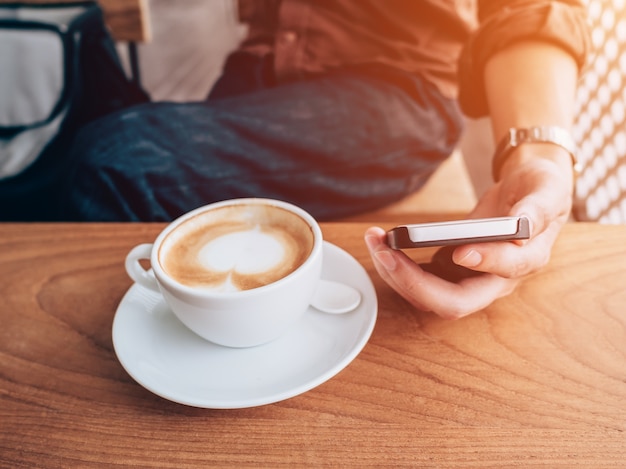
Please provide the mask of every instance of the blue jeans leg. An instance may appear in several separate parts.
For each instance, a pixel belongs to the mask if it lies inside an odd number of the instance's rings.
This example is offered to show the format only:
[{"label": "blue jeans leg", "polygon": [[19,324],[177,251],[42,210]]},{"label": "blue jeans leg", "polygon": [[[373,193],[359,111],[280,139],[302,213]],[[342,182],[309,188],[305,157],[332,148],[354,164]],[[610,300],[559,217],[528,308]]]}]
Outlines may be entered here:
[{"label": "blue jeans leg", "polygon": [[167,221],[204,204],[235,197],[267,197],[285,200],[301,206],[323,221],[375,209],[398,199],[421,186],[442,160],[452,152],[460,133],[460,119],[455,103],[441,98],[432,87],[416,79],[411,93],[375,78],[356,73],[343,72],[197,103],[148,103],[108,116],[89,125],[78,136],[71,155],[70,190],[65,206],[68,219],[115,221]]}]

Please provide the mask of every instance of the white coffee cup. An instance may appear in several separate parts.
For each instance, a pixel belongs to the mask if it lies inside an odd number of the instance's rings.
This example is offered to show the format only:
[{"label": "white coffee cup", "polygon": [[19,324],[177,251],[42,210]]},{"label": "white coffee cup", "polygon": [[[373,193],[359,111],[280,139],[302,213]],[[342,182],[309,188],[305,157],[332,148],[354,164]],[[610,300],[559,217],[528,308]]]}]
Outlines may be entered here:
[{"label": "white coffee cup", "polygon": [[[315,219],[303,209],[282,201],[255,198],[229,200],[201,207],[182,216],[171,223],[160,233],[153,244],[141,244],[132,249],[126,259],[126,270],[133,280],[144,287],[160,292],[171,309],[181,322],[201,337],[218,344],[233,347],[248,347],[263,344],[280,336],[305,313],[312,299],[321,276],[323,257],[323,239],[321,230]],[[149,259],[152,270],[146,270],[140,263],[140,259]],[[269,283],[257,286],[264,281]]]}]

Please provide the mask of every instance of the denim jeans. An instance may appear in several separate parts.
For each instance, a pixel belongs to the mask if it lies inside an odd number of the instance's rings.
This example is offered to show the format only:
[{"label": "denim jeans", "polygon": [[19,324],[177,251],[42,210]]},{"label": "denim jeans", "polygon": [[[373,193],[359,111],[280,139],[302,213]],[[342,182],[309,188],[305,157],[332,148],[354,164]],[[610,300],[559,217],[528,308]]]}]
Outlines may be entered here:
[{"label": "denim jeans", "polygon": [[189,103],[158,102],[141,105],[105,117],[84,128],[77,137],[70,159],[68,191],[63,203],[65,219],[103,221],[168,221],[198,206],[225,199],[243,197],[267,197],[285,200],[299,205],[322,221],[375,209],[392,202],[419,188],[436,168],[452,151],[460,135],[461,121],[456,103],[441,97],[433,87],[417,77],[403,75],[403,87],[358,70],[344,70],[278,85],[272,80],[271,61],[235,53],[226,63],[223,74],[206,101]]}]

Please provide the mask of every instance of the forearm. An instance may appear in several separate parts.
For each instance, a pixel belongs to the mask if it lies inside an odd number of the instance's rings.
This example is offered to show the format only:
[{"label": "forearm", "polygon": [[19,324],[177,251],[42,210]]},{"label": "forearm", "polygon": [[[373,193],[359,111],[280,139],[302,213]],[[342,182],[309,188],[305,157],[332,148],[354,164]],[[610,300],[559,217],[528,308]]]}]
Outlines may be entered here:
[{"label": "forearm", "polygon": [[[578,70],[575,60],[561,48],[545,43],[530,41],[520,41],[494,55],[485,66],[484,81],[489,109],[492,122],[494,138],[499,141],[511,127],[525,127],[541,125],[551,125],[570,129],[573,120]],[[557,145],[545,144],[522,145],[507,159],[502,168],[503,172],[518,164],[538,158],[546,158],[555,162],[571,173],[572,161],[569,153]]]}]

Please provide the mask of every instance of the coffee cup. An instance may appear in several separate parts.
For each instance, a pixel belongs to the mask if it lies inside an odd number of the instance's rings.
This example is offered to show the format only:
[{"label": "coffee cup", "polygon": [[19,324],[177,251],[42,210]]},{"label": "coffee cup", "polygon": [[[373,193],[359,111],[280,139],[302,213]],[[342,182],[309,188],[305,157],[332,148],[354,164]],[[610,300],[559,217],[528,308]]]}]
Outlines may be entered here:
[{"label": "coffee cup", "polygon": [[[212,342],[229,347],[249,347],[266,343],[280,336],[306,312],[313,298],[321,276],[323,257],[323,239],[321,230],[315,219],[303,209],[282,201],[258,198],[245,198],[219,202],[193,210],[170,223],[157,237],[154,243],[138,245],[130,251],[126,259],[126,271],[136,283],[160,293],[178,319],[196,334]],[[143,258],[150,260],[151,270],[145,269],[140,262]]]}]

